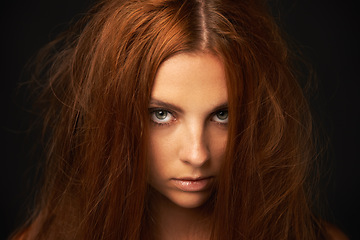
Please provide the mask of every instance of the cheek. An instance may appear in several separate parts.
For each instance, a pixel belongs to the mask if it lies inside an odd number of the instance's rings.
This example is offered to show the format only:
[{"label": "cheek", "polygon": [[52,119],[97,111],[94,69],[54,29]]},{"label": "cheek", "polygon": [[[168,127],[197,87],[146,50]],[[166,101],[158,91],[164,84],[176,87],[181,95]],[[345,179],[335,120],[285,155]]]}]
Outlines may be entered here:
[{"label": "cheek", "polygon": [[156,162],[160,161],[160,159],[167,157],[165,156],[171,154],[172,146],[173,148],[173,143],[166,134],[161,134],[161,132],[155,131],[154,130],[151,134],[149,146],[149,152],[151,160],[151,162]]},{"label": "cheek", "polygon": [[170,159],[174,158],[174,142],[170,141],[169,137],[164,137],[167,135],[164,135],[156,131],[155,131],[151,133],[151,134],[149,146],[149,156],[150,170],[150,174],[151,178],[156,178],[160,176],[166,175],[166,173],[169,169]]},{"label": "cheek", "polygon": [[220,130],[217,129],[213,131],[212,132],[209,138],[209,149],[211,153],[211,157],[215,165],[216,163],[220,165],[222,163],[226,153],[227,138],[228,139],[227,135],[227,131],[222,129]]}]

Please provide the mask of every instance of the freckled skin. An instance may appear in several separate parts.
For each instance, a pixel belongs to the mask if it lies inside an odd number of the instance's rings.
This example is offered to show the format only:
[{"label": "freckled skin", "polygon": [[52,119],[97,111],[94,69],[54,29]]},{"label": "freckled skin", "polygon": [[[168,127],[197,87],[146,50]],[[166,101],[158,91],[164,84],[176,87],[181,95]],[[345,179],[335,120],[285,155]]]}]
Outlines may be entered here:
[{"label": "freckled skin", "polygon": [[206,53],[195,53],[191,54],[179,54],[165,61],[159,68],[152,91],[150,106],[150,144],[149,148],[150,172],[149,183],[159,193],[178,206],[185,208],[195,208],[203,205],[209,198],[211,194],[211,186],[200,191],[183,191],[176,186],[173,179],[211,177],[210,186],[215,182],[224,158],[227,139],[227,104],[228,100],[224,67],[220,60],[214,55]]}]

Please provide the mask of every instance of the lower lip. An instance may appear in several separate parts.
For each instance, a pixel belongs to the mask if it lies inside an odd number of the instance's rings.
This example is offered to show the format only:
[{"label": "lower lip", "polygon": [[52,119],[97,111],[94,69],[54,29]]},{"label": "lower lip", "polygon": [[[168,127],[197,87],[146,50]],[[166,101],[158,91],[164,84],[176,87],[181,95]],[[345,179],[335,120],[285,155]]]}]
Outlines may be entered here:
[{"label": "lower lip", "polygon": [[196,180],[190,180],[176,179],[172,179],[172,180],[176,187],[182,191],[189,192],[198,192],[207,190],[211,186],[213,182],[213,178],[211,177],[212,178],[208,178]]}]

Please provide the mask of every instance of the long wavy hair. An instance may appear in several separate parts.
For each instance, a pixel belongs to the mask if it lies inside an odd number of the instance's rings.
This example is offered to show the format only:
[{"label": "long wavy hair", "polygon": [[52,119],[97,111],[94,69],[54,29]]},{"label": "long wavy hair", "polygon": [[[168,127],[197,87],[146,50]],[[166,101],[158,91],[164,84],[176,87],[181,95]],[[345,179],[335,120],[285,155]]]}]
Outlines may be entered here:
[{"label": "long wavy hair", "polygon": [[148,210],[149,187],[147,182],[148,166],[147,158],[149,113],[148,105],[155,76],[161,63],[174,55],[187,52],[210,52],[219,57],[224,64],[227,78],[230,117],[226,158],[219,177],[219,185],[213,200],[211,238],[216,239],[317,239],[323,235],[321,223],[313,214],[307,179],[313,159],[313,145],[312,120],[308,105],[293,69],[291,53],[265,2],[260,0],[105,0],[98,3],[71,29],[46,46],[39,54],[33,81],[37,83],[37,106],[42,110],[43,134],[47,140],[45,179],[36,210],[29,223],[18,233],[30,239],[147,239],[152,235],[148,225],[152,215]]}]

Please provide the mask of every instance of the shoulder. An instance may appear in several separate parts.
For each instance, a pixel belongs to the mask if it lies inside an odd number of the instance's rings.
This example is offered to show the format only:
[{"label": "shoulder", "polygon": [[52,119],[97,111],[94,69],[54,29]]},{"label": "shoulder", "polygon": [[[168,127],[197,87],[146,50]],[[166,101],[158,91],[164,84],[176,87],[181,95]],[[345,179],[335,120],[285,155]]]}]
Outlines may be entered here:
[{"label": "shoulder", "polygon": [[21,231],[17,232],[10,237],[10,240],[24,240],[28,239],[28,233],[29,229],[28,228]]},{"label": "shoulder", "polygon": [[23,240],[34,239],[36,234],[36,230],[37,232],[39,228],[39,218],[37,218],[33,221],[29,221],[11,236],[9,240]]},{"label": "shoulder", "polygon": [[325,227],[327,234],[329,240],[349,240],[349,239],[339,228],[332,224],[326,222]]}]

